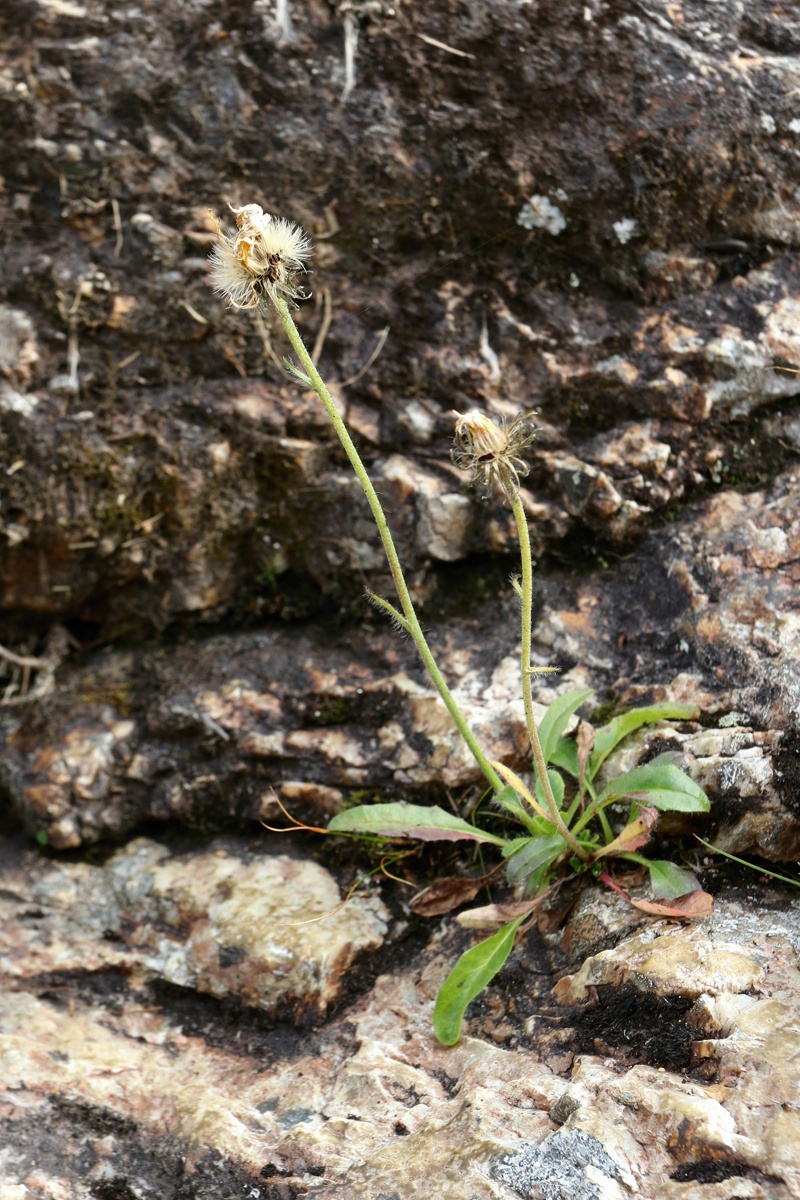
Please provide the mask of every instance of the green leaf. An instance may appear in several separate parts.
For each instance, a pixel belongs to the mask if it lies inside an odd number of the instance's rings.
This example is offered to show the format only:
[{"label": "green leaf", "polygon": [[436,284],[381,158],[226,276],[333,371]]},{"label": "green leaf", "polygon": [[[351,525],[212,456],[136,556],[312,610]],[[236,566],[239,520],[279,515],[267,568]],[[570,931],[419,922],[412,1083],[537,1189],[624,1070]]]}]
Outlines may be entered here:
[{"label": "green leaf", "polygon": [[580,769],[577,752],[577,744],[573,738],[561,737],[550,756],[549,762],[554,766],[567,771],[574,779],[579,779]]},{"label": "green leaf", "polygon": [[525,881],[523,889],[523,896],[528,899],[537,897],[543,892],[548,883],[552,869],[552,863],[546,862],[530,874]]},{"label": "green leaf", "polygon": [[524,915],[501,927],[494,935],[468,950],[460,957],[439,991],[434,1008],[433,1023],[435,1035],[443,1045],[453,1045],[459,1040],[464,1013],[469,1003],[485,988],[504,965],[511,951],[518,928],[525,919]]},{"label": "green leaf", "polygon": [[800,879],[792,878],[785,875],[776,873],[761,866],[747,861],[717,847],[695,834],[696,839],[710,852],[721,855],[761,875],[765,875],[800,888]]},{"label": "green leaf", "polygon": [[[548,769],[548,776],[558,810],[562,810],[565,788],[564,780],[556,771]],[[547,804],[544,792],[538,779],[535,786],[535,795],[540,804],[547,810]]]},{"label": "green leaf", "polygon": [[517,819],[527,824],[530,820],[531,813],[523,804],[514,788],[509,783],[499,791],[494,793],[492,797],[494,802],[504,808]]},{"label": "green leaf", "polygon": [[312,387],[312,382],[309,376],[292,362],[289,358],[284,356],[283,361],[283,366],[288,375],[295,379],[307,387]]},{"label": "green leaf", "polygon": [[692,892],[700,890],[700,883],[691,871],[680,867],[666,860],[647,860],[646,865],[650,873],[650,877],[653,894],[657,899],[674,899]]},{"label": "green leaf", "polygon": [[708,798],[702,788],[673,763],[673,753],[665,753],[643,766],[634,769],[611,781],[598,798],[597,804],[604,804],[616,798],[626,797],[638,803],[657,808],[661,811],[708,812],[710,807]]},{"label": "green leaf", "polygon": [[421,806],[398,802],[359,806],[338,814],[329,822],[328,831],[334,833],[347,833],[414,838],[421,840],[441,840],[450,841],[466,839],[478,842],[488,842],[502,846],[506,844],[504,839],[480,830],[458,817],[448,813],[437,806]]},{"label": "green leaf", "polygon": [[628,735],[644,725],[656,723],[664,719],[690,719],[699,715],[696,707],[664,703],[633,709],[616,717],[612,721],[596,730],[593,749],[587,769],[587,776],[593,779],[602,764],[614,748]]},{"label": "green leaf", "polygon": [[544,866],[548,865],[562,854],[566,847],[563,837],[558,832],[528,839],[517,839],[502,852],[507,859],[506,875],[509,883],[515,885],[524,881],[535,871]]},{"label": "green leaf", "polygon": [[570,719],[577,709],[594,693],[593,689],[581,689],[571,691],[555,699],[549,706],[539,726],[539,734],[546,763],[552,762],[552,757]]},{"label": "green leaf", "polygon": [[409,623],[402,613],[386,599],[374,593],[368,591],[367,596],[370,603],[388,613],[399,628],[403,630],[407,633],[410,633],[410,627]]}]

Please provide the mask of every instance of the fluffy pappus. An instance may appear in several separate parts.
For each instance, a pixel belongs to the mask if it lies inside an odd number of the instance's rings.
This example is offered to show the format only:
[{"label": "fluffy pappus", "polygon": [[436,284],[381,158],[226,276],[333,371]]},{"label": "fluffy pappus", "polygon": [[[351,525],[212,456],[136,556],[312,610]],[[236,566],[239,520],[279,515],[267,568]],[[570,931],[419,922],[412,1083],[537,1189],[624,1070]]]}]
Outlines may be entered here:
[{"label": "fluffy pappus", "polygon": [[456,467],[473,471],[473,482],[485,488],[487,497],[496,481],[505,491],[510,487],[515,495],[519,488],[519,477],[528,474],[529,468],[519,453],[533,442],[537,429],[531,418],[533,414],[521,414],[509,426],[498,424],[479,411],[473,410],[464,415],[456,412],[455,443],[451,456]]},{"label": "fluffy pappus", "polygon": [[215,290],[228,298],[231,304],[237,309],[257,309],[266,298],[273,303],[284,297],[292,302],[306,296],[297,280],[313,252],[310,240],[300,227],[285,219],[273,217],[255,203],[238,208],[230,207],[235,216],[237,231],[224,231],[217,222],[218,241],[211,251],[210,277]]}]

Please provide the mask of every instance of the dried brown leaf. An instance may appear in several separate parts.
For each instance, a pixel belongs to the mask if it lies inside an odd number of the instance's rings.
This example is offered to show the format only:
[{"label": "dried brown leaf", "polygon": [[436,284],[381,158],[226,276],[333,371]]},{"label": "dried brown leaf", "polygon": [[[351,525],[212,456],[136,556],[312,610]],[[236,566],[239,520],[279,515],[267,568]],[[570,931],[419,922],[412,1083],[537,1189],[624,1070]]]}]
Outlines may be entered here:
[{"label": "dried brown leaf", "polygon": [[713,898],[710,894],[703,891],[695,891],[669,901],[652,901],[631,899],[630,903],[639,910],[652,915],[681,920],[692,919],[710,914],[713,908]]},{"label": "dried brown leaf", "polygon": [[591,755],[594,744],[595,730],[593,725],[581,719],[578,725],[576,736],[577,756],[579,767],[579,790],[582,797],[585,787],[585,773],[587,764]]},{"label": "dried brown leaf", "polygon": [[658,810],[654,808],[644,807],[639,810],[637,817],[625,827],[613,841],[594,854],[594,859],[616,855],[621,853],[635,851],[648,842],[659,815]]},{"label": "dried brown leaf", "polygon": [[489,876],[485,876],[475,879],[456,877],[444,877],[436,880],[428,887],[417,893],[410,903],[410,908],[415,914],[428,917],[442,915],[472,900],[487,883]]},{"label": "dried brown leaf", "polygon": [[470,910],[458,915],[456,919],[463,927],[471,929],[485,929],[494,928],[514,920],[535,910],[542,903],[542,896],[531,899],[505,904],[493,904]]}]

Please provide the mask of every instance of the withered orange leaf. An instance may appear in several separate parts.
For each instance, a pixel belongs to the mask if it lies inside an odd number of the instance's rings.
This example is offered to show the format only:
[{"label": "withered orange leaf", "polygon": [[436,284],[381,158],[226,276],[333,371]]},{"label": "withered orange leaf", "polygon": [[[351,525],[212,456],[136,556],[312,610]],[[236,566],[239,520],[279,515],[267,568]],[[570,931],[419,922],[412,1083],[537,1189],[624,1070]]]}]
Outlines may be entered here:
[{"label": "withered orange leaf", "polygon": [[428,887],[417,893],[410,903],[410,908],[415,914],[429,917],[445,914],[465,903],[472,900],[487,883],[489,876],[484,876],[476,879],[457,877],[444,877],[436,880]]},{"label": "withered orange leaf", "polygon": [[695,891],[668,901],[650,901],[631,898],[630,903],[639,910],[652,915],[665,917],[678,920],[692,919],[710,914],[713,908],[713,898],[710,894],[703,891]]}]

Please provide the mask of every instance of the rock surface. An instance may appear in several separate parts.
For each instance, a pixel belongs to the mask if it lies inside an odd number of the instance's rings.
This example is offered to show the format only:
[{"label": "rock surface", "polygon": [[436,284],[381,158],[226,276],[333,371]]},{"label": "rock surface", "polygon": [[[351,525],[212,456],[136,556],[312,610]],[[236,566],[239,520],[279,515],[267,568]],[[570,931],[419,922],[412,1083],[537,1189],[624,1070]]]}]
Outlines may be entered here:
[{"label": "rock surface", "polygon": [[[0,606],[21,622],[80,621],[84,636],[159,629],[189,617],[212,621],[249,611],[301,614],[352,601],[354,577],[383,569],[374,531],[315,405],[279,380],[250,316],[225,311],[204,280],[214,209],[255,200],[302,221],[319,240],[312,284],[320,305],[300,315],[309,338],[330,324],[321,362],[398,517],[398,538],[409,568],[423,579],[441,562],[507,550],[509,521],[498,507],[487,523],[446,461],[452,408],[478,404],[501,414],[539,407],[543,424],[533,468],[535,532],[542,548],[563,549],[586,537],[625,547],[673,504],[729,481],[759,483],[798,445],[792,407],[775,405],[798,394],[800,353],[797,265],[790,254],[800,219],[793,27],[764,5],[663,3],[627,10],[599,3],[434,5],[421,14],[407,4],[267,2],[214,9],[199,0],[130,6],[10,0],[3,12],[0,87],[9,132],[0,155],[7,237],[0,305],[0,369],[4,408]],[[386,327],[390,335],[374,366],[355,380]]]},{"label": "rock surface", "polygon": [[620,748],[617,768],[674,749],[713,800],[708,819],[662,823],[663,836],[696,832],[732,853],[790,865],[800,857],[798,648],[800,309],[798,301],[800,23],[772,0],[695,2],[313,0],[6,1],[0,13],[0,211],[4,233],[0,297],[0,735],[0,1200],[418,1200],[791,1200],[799,1197],[798,901],[755,873],[726,874],[686,835],[682,849],[716,896],[713,915],[679,927],[645,917],[608,891],[585,890],[564,927],[542,918],[468,1015],[466,1036],[451,1050],[433,1041],[430,1016],[438,986],[472,936],[449,920],[425,924],[408,909],[408,884],[428,883],[444,862],[421,855],[388,866],[401,882],[364,883],[376,859],[307,834],[267,834],[290,814],[319,827],[346,803],[374,796],[469,805],[478,779],[408,646],[362,607],[363,586],[391,594],[376,531],[315,400],[281,375],[279,330],[224,308],[205,281],[215,213],[249,201],[302,222],[316,240],[311,302],[297,316],[385,500],[402,558],[445,672],[487,749],[520,771],[528,765],[517,674],[516,529],[498,499],[482,500],[448,459],[454,409],[540,415],[522,492],[538,563],[535,663],[563,669],[536,687],[541,705],[569,687],[594,687],[598,707],[671,700],[698,707],[698,721],[665,723]]},{"label": "rock surface", "polygon": [[[732,894],[718,896],[715,914],[685,929],[650,921],[551,986],[558,972],[558,950],[530,934],[469,1021],[468,1034],[453,1050],[438,1046],[429,1030],[433,1000],[455,949],[453,932],[409,943],[405,919],[388,921],[378,898],[359,899],[321,924],[302,946],[306,981],[327,979],[338,938],[354,949],[389,936],[392,970],[363,977],[357,994],[319,1030],[291,1036],[292,1003],[252,993],[253,979],[292,990],[288,975],[266,965],[278,955],[275,931],[258,919],[266,910],[297,914],[298,883],[283,857],[257,856],[240,843],[177,856],[142,839],[100,867],[49,863],[8,846],[1,876],[4,992],[0,1004],[5,1192],[9,1197],[147,1194],[158,1185],[206,1195],[246,1188],[271,1197],[460,1196],[480,1198],[629,1196],[704,1197],[713,1181],[717,1197],[790,1197],[800,1195],[800,1159],[794,1113],[797,1085],[800,902],[780,901],[770,912]],[[237,922],[234,906],[246,900],[253,920],[245,930]],[[209,906],[210,880],[231,894]],[[319,880],[313,895],[318,904],[330,902]],[[594,895],[595,912],[618,902]],[[49,1130],[65,1131],[57,1146]]]}]

